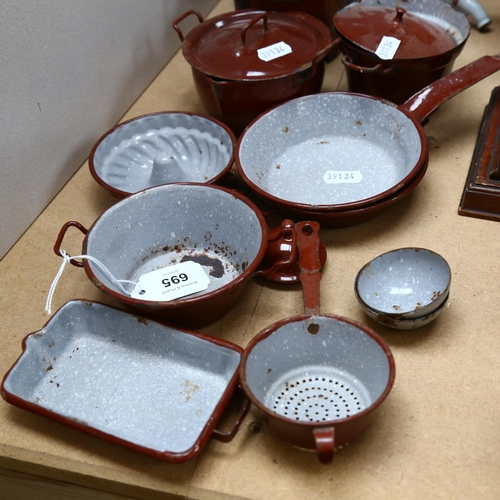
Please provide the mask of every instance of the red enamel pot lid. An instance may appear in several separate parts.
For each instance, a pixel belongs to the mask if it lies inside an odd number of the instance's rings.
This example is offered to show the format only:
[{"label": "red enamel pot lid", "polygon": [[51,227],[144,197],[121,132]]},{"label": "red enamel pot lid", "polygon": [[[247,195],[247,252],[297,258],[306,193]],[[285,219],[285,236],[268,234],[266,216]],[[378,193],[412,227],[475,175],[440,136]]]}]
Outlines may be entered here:
[{"label": "red enamel pot lid", "polygon": [[186,36],[183,42],[183,54],[187,61],[198,70],[213,77],[225,80],[246,80],[255,81],[272,79],[292,74],[311,65],[326,54],[326,48],[331,42],[331,33],[325,24],[313,16],[300,12],[270,12],[254,10],[245,10],[224,14],[204,21],[191,30]]},{"label": "red enamel pot lid", "polygon": [[404,59],[430,57],[445,53],[453,49],[457,44],[446,27],[426,19],[421,15],[407,11],[401,7],[394,8],[390,7],[366,6],[355,4],[336,13],[334,17],[334,26],[339,35],[350,42],[370,52],[376,53],[384,37],[391,37],[400,41],[394,59]]}]

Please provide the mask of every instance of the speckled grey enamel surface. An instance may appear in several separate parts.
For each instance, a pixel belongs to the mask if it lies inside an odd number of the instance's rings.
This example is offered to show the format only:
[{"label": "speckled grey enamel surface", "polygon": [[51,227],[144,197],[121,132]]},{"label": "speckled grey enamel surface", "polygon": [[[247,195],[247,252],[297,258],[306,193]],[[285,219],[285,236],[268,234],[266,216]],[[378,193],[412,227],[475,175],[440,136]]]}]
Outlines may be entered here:
[{"label": "speckled grey enamel surface", "polygon": [[[404,179],[416,166],[422,151],[421,141],[414,123],[403,113],[389,103],[352,94],[338,93],[324,93],[292,100],[268,112],[250,126],[241,139],[238,156],[242,170],[252,183],[274,197],[291,202],[312,205],[332,205],[355,202],[376,196],[389,190]],[[331,183],[327,176],[340,173],[340,178]]]},{"label": "speckled grey enamel surface", "polygon": [[102,140],[95,151],[93,159],[95,172],[107,184],[124,192],[133,193],[146,188],[172,182],[209,182],[228,166],[233,153],[232,139],[225,129],[207,117],[172,112],[144,116],[120,125]]},{"label": "speckled grey enamel surface", "polygon": [[355,283],[355,289],[358,299],[373,311],[383,314],[397,316],[404,315],[410,318],[416,318],[429,314],[441,306],[448,295],[451,279],[451,270],[443,257],[432,251],[420,248],[403,248],[391,251],[381,255],[371,261],[360,270]]},{"label": "speckled grey enamel surface", "polygon": [[4,387],[10,393],[26,401],[131,443],[162,452],[182,453],[188,450],[194,445],[224,393],[240,362],[240,353],[177,330],[153,322],[141,321],[129,314],[95,303],[72,301],[64,305],[52,318],[46,327],[28,337],[25,352],[6,378]]},{"label": "speckled grey enamel surface", "polygon": [[[256,398],[272,411],[293,420],[311,422],[323,422],[349,417],[371,406],[383,393],[388,383],[390,371],[387,355],[376,341],[356,327],[346,322],[319,315],[304,321],[294,321],[287,323],[255,345],[247,359],[245,368],[248,385]],[[307,331],[310,324],[320,325],[319,332],[313,335]]]},{"label": "speckled grey enamel surface", "polygon": [[[137,282],[140,276],[146,273],[187,260],[192,260],[201,264],[211,281],[207,289],[196,294],[201,295],[220,288],[238,277],[257,256],[262,244],[262,228],[256,213],[251,207],[229,192],[209,186],[169,184],[148,189],[124,199],[106,211],[89,230],[83,252],[96,258],[107,267],[115,278]],[[111,289],[123,293],[93,262],[88,263],[101,282]],[[127,285],[131,292],[135,286]]]}]

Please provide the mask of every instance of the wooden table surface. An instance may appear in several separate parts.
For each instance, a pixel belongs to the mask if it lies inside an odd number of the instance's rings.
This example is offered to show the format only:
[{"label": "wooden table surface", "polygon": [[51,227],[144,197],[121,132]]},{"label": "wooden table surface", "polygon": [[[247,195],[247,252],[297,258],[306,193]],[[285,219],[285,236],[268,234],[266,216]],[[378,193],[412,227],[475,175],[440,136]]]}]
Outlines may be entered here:
[{"label": "wooden table surface", "polygon": [[[376,219],[345,229],[321,229],[321,237],[329,253],[321,284],[322,311],[355,319],[369,325],[388,342],[396,360],[396,385],[364,435],[336,453],[333,465],[321,465],[314,453],[296,449],[271,434],[257,409],[252,408],[235,439],[226,445],[211,439],[198,458],[181,465],[165,463],[90,436],[4,403],[0,403],[0,498],[61,499],[73,498],[114,499],[120,498],[161,499],[165,498],[286,500],[301,499],[496,499],[500,497],[500,343],[499,326],[500,225],[496,222],[459,216],[457,210],[473,153],[482,116],[493,88],[500,85],[500,73],[496,73],[442,105],[425,127],[430,150],[430,167],[415,191]],[[59,230],[66,221],[77,220],[87,227],[116,200],[92,179],[86,162],[0,263],[1,348],[0,373],[5,373],[20,355],[22,337],[41,328],[49,318],[44,309],[47,293],[62,260],[51,250]],[[353,284],[357,271],[368,261],[387,250],[411,246],[425,247],[443,255],[452,269],[451,294],[445,311],[433,322],[415,331],[398,331],[375,324],[363,312],[354,295]],[[299,286],[285,287],[252,280],[237,306],[218,322],[201,330],[245,347],[253,336],[272,322],[303,312],[302,293]],[[190,67],[179,52],[122,119],[166,109],[204,112],[192,84]],[[495,54],[500,46],[500,8],[495,0],[481,1],[493,21],[489,31],[480,34],[473,25],[471,36],[454,66],[458,68],[484,54]],[[82,269],[67,266],[54,295],[53,311],[71,299],[81,298],[119,305],[92,286]],[[328,65],[323,91],[346,90],[344,69],[338,58]],[[76,254],[81,252],[81,238],[76,234],[65,241],[67,252]],[[231,0],[221,0],[213,14],[233,10]]]}]

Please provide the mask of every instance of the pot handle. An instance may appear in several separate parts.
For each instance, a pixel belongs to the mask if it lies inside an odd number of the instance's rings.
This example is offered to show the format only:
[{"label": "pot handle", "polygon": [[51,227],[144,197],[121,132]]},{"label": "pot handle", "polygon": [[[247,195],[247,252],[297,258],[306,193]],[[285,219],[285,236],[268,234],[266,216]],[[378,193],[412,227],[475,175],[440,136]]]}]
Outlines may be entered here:
[{"label": "pot handle", "polygon": [[178,24],[180,22],[190,15],[192,14],[196,15],[200,23],[204,22],[202,15],[198,11],[191,9],[186,12],[180,16],[180,17],[173,21],[172,25],[176,32],[177,32],[181,42],[185,41],[184,40],[184,36]]},{"label": "pot handle", "polygon": [[275,243],[282,239],[286,239],[290,241],[291,251],[287,257],[274,262],[270,267],[265,269],[259,268],[253,273],[253,276],[259,276],[266,277],[274,273],[281,268],[298,263],[297,237],[294,226],[294,222],[288,219],[282,221],[280,229],[270,233],[270,237],[268,240],[268,252],[269,250],[269,243]]},{"label": "pot handle", "polygon": [[240,384],[238,384],[235,393],[232,397],[233,399],[237,392],[243,399],[240,409],[233,425],[229,432],[224,433],[216,429],[212,430],[212,437],[217,440],[221,442],[227,443],[231,441],[234,437],[239,429],[250,408],[251,404],[250,400],[246,396]]},{"label": "pot handle", "polygon": [[391,67],[384,69],[382,65],[378,64],[372,68],[357,65],[351,62],[351,58],[347,55],[343,55],[341,61],[343,65],[352,70],[361,73],[377,73],[383,75],[390,73],[393,69]]},{"label": "pot handle", "polygon": [[319,234],[320,224],[314,221],[303,221],[297,223],[295,227],[297,235],[297,243],[299,255],[299,268],[300,272],[299,276],[303,289],[305,309],[305,314],[318,314],[320,311],[320,290],[321,270],[322,266],[320,256],[320,241]]},{"label": "pot handle", "polygon": [[246,46],[246,36],[247,30],[258,22],[258,21],[263,20],[263,24],[264,30],[265,33],[269,32],[268,24],[268,20],[267,13],[265,12],[263,13],[258,15],[249,22],[242,30],[241,35],[241,39],[243,46]]},{"label": "pot handle", "polygon": [[334,443],[335,431],[334,427],[323,427],[319,428],[314,428],[313,433],[315,441],[316,448],[320,462],[324,464],[328,464],[332,462],[334,454],[335,445]]},{"label": "pot handle", "polygon": [[454,71],[432,83],[407,100],[401,107],[417,118],[421,122],[442,104],[450,99],[459,93],[492,74],[500,70],[500,54],[492,56],[486,55]]},{"label": "pot handle", "polygon": [[[63,225],[60,231],[54,246],[54,252],[59,256],[64,257],[60,248],[65,235],[67,231],[70,227],[77,227],[85,236],[88,232],[88,228],[87,230],[83,225],[78,222],[74,221],[69,221]],[[73,260],[69,255],[71,264],[77,267],[83,267],[83,262]]]},{"label": "pot handle", "polygon": [[327,56],[330,51],[339,44],[341,38],[337,38],[329,43],[315,55],[312,62],[314,67],[315,66],[326,56]]}]

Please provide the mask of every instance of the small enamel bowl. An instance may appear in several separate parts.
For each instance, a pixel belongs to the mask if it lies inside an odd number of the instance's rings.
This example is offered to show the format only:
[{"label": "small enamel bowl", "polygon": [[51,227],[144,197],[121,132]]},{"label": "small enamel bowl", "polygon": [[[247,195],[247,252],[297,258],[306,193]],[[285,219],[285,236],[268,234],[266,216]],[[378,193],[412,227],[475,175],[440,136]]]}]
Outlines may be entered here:
[{"label": "small enamel bowl", "polygon": [[409,330],[418,328],[428,324],[436,318],[446,307],[449,295],[449,293],[445,298],[443,303],[436,309],[430,313],[426,315],[414,318],[403,318],[401,317],[397,318],[372,310],[364,305],[365,313],[371,318],[378,323],[391,328]]},{"label": "small enamel bowl", "polygon": [[368,315],[380,323],[396,328],[415,328],[426,324],[437,316],[443,309],[448,299],[451,281],[451,270],[445,259],[435,252],[421,248],[402,248],[387,252],[377,257],[365,265],[358,273],[355,280],[355,294],[358,300],[365,309]]},{"label": "small enamel bowl", "polygon": [[235,137],[232,131],[219,121],[204,115],[185,112],[160,112],[137,117],[116,126],[101,137],[94,146],[89,157],[89,167],[92,175],[97,182],[120,199],[147,188],[176,182],[217,183],[230,169],[234,161]]}]

